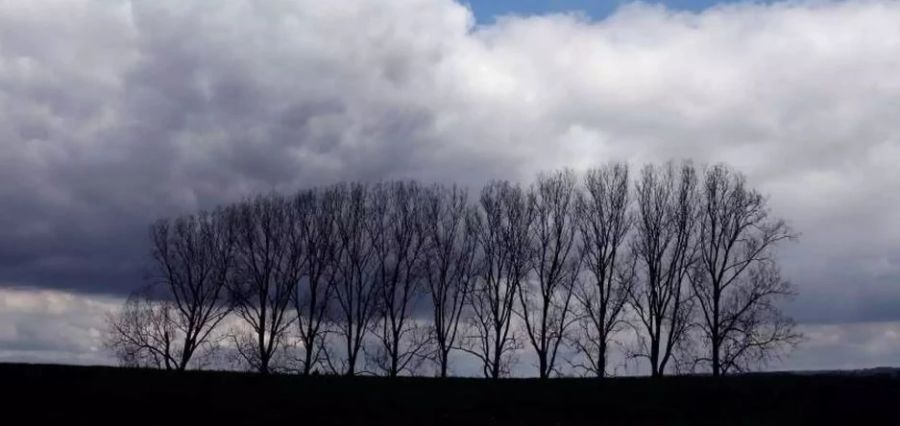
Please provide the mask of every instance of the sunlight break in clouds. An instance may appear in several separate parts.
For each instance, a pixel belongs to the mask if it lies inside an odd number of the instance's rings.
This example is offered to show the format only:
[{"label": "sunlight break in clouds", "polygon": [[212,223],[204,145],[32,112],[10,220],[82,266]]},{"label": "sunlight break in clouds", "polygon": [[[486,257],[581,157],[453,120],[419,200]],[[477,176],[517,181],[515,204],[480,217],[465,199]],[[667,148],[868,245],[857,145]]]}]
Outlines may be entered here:
[{"label": "sunlight break in clouds", "polygon": [[582,168],[615,160],[642,162],[689,157],[700,163],[725,161],[746,172],[752,183],[770,195],[776,215],[788,218],[803,238],[783,251],[784,272],[801,293],[788,310],[803,323],[838,323],[900,320],[900,190],[900,130],[900,3],[893,1],[821,1],[721,6],[699,13],[677,12],[645,4],[629,4],[605,20],[593,21],[571,14],[502,18],[494,25],[478,26],[466,6],[448,0],[242,1],[205,2],[47,1],[17,0],[0,3],[0,281],[14,286],[122,296],[142,283],[148,223],[157,217],[207,207],[261,191],[293,189],[341,180],[407,178],[478,185],[490,178],[530,179],[535,171],[567,166]]}]

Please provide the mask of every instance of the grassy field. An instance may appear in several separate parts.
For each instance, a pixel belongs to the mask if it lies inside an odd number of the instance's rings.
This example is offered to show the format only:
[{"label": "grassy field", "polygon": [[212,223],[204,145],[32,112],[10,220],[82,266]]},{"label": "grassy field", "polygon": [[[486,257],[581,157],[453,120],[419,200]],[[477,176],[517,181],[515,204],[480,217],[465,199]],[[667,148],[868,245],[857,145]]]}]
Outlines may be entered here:
[{"label": "grassy field", "polygon": [[584,379],[507,379],[503,380],[407,378],[258,376],[254,374],[215,372],[192,372],[181,374],[149,370],[48,365],[0,364],[5,420],[23,414],[29,422],[48,421],[70,424],[171,424],[424,425],[559,425],[580,424],[603,425],[703,425],[900,424],[900,377],[874,376],[763,374],[716,379],[706,377]]}]

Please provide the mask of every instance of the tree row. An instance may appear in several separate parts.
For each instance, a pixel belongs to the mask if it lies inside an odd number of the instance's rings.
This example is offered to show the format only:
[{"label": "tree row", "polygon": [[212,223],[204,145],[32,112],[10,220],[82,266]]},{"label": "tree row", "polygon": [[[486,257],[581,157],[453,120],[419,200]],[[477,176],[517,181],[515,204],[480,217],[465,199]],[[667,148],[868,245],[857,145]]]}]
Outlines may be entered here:
[{"label": "tree row", "polygon": [[450,374],[454,360],[464,356],[477,363],[486,378],[508,376],[520,355],[529,352],[540,378],[574,373],[602,377],[610,373],[610,351],[614,345],[653,376],[677,372],[710,372],[715,375],[746,371],[779,356],[799,340],[793,322],[780,311],[780,302],[794,292],[779,273],[775,247],[796,236],[784,221],[771,216],[766,200],[741,174],[724,165],[701,168],[672,162],[642,167],[634,177],[625,164],[612,164],[580,174],[567,170],[541,174],[528,187],[506,181],[490,181],[477,194],[460,187],[400,181],[371,184],[347,183],[302,190],[290,196],[274,194],[249,198],[235,204],[158,221],[150,227],[150,280],[110,317],[106,342],[122,364],[183,370],[216,362],[214,354],[228,353],[246,367],[264,373],[282,371],[396,375],[420,374],[429,368],[442,377]]}]

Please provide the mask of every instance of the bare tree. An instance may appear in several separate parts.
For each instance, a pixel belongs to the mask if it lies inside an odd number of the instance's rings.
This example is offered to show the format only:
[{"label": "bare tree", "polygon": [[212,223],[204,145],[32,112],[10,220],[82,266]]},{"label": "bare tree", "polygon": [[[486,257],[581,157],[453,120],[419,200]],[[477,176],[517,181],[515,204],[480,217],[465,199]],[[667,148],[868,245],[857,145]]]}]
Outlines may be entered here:
[{"label": "bare tree", "polygon": [[294,321],[291,303],[303,269],[303,242],[296,217],[296,212],[282,196],[273,194],[245,201],[237,207],[238,223],[238,259],[235,279],[231,281],[231,292],[236,312],[250,328],[250,334],[235,333],[234,340],[241,357],[252,367],[265,375],[273,370],[272,360],[285,341],[289,326]]},{"label": "bare tree", "polygon": [[576,244],[577,226],[574,214],[576,198],[576,179],[573,172],[567,170],[547,175],[540,175],[529,193],[529,201],[533,215],[530,242],[534,244],[532,263],[533,279],[524,280],[518,292],[519,312],[529,341],[537,356],[539,377],[547,378],[556,371],[555,366],[560,347],[567,336],[567,331],[573,320],[572,307],[573,291],[581,265],[581,254]]},{"label": "bare tree", "polygon": [[623,164],[615,164],[605,168],[588,170],[584,179],[585,192],[579,196],[577,204],[577,215],[586,272],[586,277],[578,281],[574,295],[578,303],[579,330],[570,341],[584,362],[575,365],[598,377],[606,377],[608,352],[612,337],[625,326],[624,309],[634,282],[634,259],[624,246],[632,221],[630,208],[628,167]]},{"label": "bare tree", "polygon": [[305,248],[301,281],[295,290],[293,301],[297,316],[297,326],[302,353],[300,360],[300,372],[308,376],[322,359],[327,329],[328,312],[334,290],[334,284],[337,274],[335,263],[338,249],[337,232],[335,220],[339,193],[333,188],[305,190],[297,194],[293,201],[299,232]]},{"label": "bare tree", "polygon": [[235,244],[233,213],[231,209],[219,209],[212,212],[206,212],[158,221],[150,227],[151,255],[153,262],[151,285],[130,297],[120,316],[111,322],[118,348],[117,353],[139,360],[149,353],[159,366],[180,370],[187,369],[198,349],[210,342],[210,336],[231,310],[227,296],[226,281],[233,268]]},{"label": "bare tree", "polygon": [[471,332],[467,337],[467,343],[461,349],[475,356],[481,361],[484,375],[491,378],[496,378],[509,373],[510,364],[519,343],[511,328],[513,312],[518,290],[529,269],[532,252],[530,233],[532,218],[531,206],[524,191],[518,186],[505,181],[489,183],[481,193],[479,214],[475,216],[474,226],[481,250],[481,258],[478,267],[479,275],[469,295],[469,305],[472,315],[469,322]]},{"label": "bare tree", "polygon": [[474,233],[472,218],[474,211],[467,205],[467,195],[465,191],[456,187],[448,188],[440,186],[434,186],[428,190],[423,200],[423,231],[426,237],[426,244],[423,265],[425,279],[427,283],[432,304],[433,322],[433,338],[436,346],[435,355],[438,364],[440,377],[447,377],[449,365],[449,354],[455,345],[463,310],[476,272],[475,265],[477,239]]},{"label": "bare tree", "polygon": [[177,347],[182,340],[175,325],[175,309],[170,300],[161,299],[153,295],[153,285],[131,293],[121,311],[107,316],[108,329],[103,344],[113,352],[121,365],[128,367],[151,367],[172,370],[178,369],[181,350]]},{"label": "bare tree", "polygon": [[325,360],[333,372],[349,375],[356,375],[359,354],[363,347],[368,332],[377,312],[377,286],[373,284],[374,274],[374,261],[371,240],[368,234],[367,222],[370,218],[369,205],[369,187],[363,184],[343,184],[335,187],[336,195],[335,218],[336,222],[337,244],[336,268],[337,276],[334,288],[334,300],[336,304],[336,316],[334,326],[343,354],[339,355],[326,347]]},{"label": "bare tree", "polygon": [[682,164],[677,170],[671,162],[662,167],[646,166],[636,187],[637,205],[637,215],[632,250],[637,259],[637,281],[630,295],[630,305],[636,313],[642,329],[634,356],[647,359],[650,363],[651,375],[655,377],[665,374],[667,365],[688,335],[693,306],[686,277],[695,260],[695,229],[697,213],[697,180],[695,168],[689,163]]},{"label": "bare tree", "polygon": [[733,370],[742,371],[754,363],[764,361],[786,345],[792,344],[799,336],[793,330],[792,322],[781,313],[777,306],[778,300],[792,294],[790,285],[780,278],[773,249],[779,242],[796,238],[783,220],[771,218],[765,198],[755,190],[747,187],[744,176],[730,170],[726,165],[716,165],[706,171],[701,189],[702,200],[699,219],[698,261],[691,274],[691,282],[701,315],[698,322],[708,355],[700,358],[700,362],[709,364],[715,377]]},{"label": "bare tree", "polygon": [[422,231],[423,194],[419,184],[412,182],[397,182],[380,183],[373,188],[371,199],[370,218],[367,222],[373,250],[375,268],[374,283],[377,289],[377,317],[372,332],[379,342],[369,358],[378,370],[392,377],[405,372],[414,372],[422,362],[429,336],[428,329],[411,318],[424,290],[422,275],[422,263],[425,250],[425,235]]}]

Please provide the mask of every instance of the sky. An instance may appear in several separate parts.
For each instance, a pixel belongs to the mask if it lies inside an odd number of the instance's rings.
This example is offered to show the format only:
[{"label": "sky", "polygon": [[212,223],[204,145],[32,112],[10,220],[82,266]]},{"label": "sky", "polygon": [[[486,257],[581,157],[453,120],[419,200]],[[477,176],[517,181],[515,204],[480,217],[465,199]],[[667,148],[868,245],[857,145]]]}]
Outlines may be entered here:
[{"label": "sky", "polygon": [[[511,16],[532,16],[553,13],[573,13],[582,14],[590,19],[597,20],[605,18],[617,11],[619,7],[633,2],[625,0],[471,0],[462,2],[470,7],[477,23],[487,25],[495,23],[498,17]],[[732,0],[719,1],[715,0],[667,0],[665,1],[645,1],[644,4],[662,6],[674,11],[680,11],[697,12],[717,6],[741,2]],[[753,2],[758,4],[771,3],[771,0],[765,1],[758,1]]]},{"label": "sky", "polygon": [[799,292],[785,307],[806,335],[806,342],[777,369],[821,369],[900,365],[900,99],[900,2],[887,0],[760,2],[630,2],[393,0],[374,1],[252,0],[131,2],[124,0],[0,1],[0,360],[102,363],[110,360],[99,344],[105,315],[147,276],[147,225],[155,219],[231,202],[259,192],[284,191],[345,180],[419,179],[475,186],[495,177],[526,182],[539,171],[567,167],[579,170],[617,160],[639,164],[689,158],[700,164],[728,162],[768,196],[773,214],[785,218],[802,237],[780,250],[783,273]]}]

